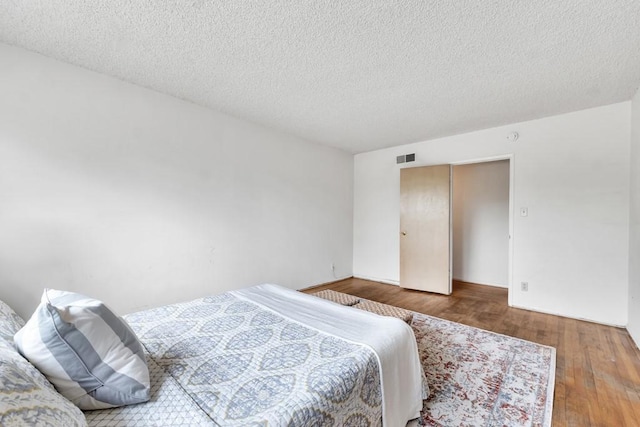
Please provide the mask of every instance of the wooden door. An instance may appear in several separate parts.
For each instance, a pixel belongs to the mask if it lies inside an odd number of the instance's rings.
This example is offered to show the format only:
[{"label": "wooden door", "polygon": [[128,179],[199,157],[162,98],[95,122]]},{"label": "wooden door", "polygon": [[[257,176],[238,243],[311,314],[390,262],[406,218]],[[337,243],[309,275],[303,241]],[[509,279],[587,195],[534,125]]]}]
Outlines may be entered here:
[{"label": "wooden door", "polygon": [[451,294],[451,208],[451,165],[432,166],[401,169],[400,232],[400,287],[444,294]]}]

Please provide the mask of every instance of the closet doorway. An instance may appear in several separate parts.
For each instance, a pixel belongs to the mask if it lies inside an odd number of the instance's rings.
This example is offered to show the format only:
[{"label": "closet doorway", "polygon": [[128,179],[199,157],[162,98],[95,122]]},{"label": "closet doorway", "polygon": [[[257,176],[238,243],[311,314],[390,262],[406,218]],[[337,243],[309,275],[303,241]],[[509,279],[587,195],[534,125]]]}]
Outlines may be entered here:
[{"label": "closet doorway", "polygon": [[[511,289],[513,241],[513,191],[514,159],[512,155],[461,162],[436,166],[423,166],[400,169],[400,287],[449,295],[453,289],[452,280]],[[508,292],[508,304],[512,305],[512,293]]]},{"label": "closet doorway", "polygon": [[455,287],[455,281],[509,288],[510,280],[510,223],[511,201],[510,192],[511,159],[458,164],[452,167],[452,277]]}]

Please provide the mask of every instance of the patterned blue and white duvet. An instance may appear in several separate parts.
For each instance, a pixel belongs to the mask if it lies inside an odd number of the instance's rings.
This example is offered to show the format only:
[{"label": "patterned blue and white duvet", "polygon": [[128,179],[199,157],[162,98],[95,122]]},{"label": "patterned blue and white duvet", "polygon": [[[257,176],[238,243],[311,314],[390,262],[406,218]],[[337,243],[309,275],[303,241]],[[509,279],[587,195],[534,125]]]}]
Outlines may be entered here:
[{"label": "patterned blue and white duvet", "polygon": [[152,380],[163,382],[152,387],[152,400],[145,404],[86,413],[89,425],[173,425],[267,426],[379,426],[382,419],[382,394],[378,358],[369,346],[354,343],[291,320],[260,305],[229,293],[163,307],[129,315],[126,319],[148,351]]}]

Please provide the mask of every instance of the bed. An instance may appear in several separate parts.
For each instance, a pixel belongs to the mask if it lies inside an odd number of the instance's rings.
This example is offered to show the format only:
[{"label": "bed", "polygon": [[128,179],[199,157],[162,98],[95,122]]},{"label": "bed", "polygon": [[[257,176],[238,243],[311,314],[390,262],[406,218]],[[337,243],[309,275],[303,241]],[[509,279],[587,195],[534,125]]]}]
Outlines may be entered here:
[{"label": "bed", "polygon": [[151,383],[151,399],[145,403],[84,412],[88,426],[94,426],[356,426],[405,426],[408,421],[419,416],[426,390],[414,335],[410,327],[402,321],[347,307],[274,285],[262,285],[131,314],[124,317],[144,347]]}]

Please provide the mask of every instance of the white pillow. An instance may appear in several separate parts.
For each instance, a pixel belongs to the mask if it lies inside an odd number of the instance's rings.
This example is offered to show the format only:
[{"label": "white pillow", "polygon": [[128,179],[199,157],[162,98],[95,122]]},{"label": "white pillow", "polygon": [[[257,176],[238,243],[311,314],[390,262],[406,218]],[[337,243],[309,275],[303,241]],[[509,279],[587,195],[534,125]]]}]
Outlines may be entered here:
[{"label": "white pillow", "polygon": [[40,304],[28,322],[14,337],[15,343],[21,353],[49,379],[61,394],[82,409],[102,409],[149,401],[150,383],[148,369],[142,346],[134,333],[123,319],[117,316],[102,302],[79,294],[45,288]]}]

